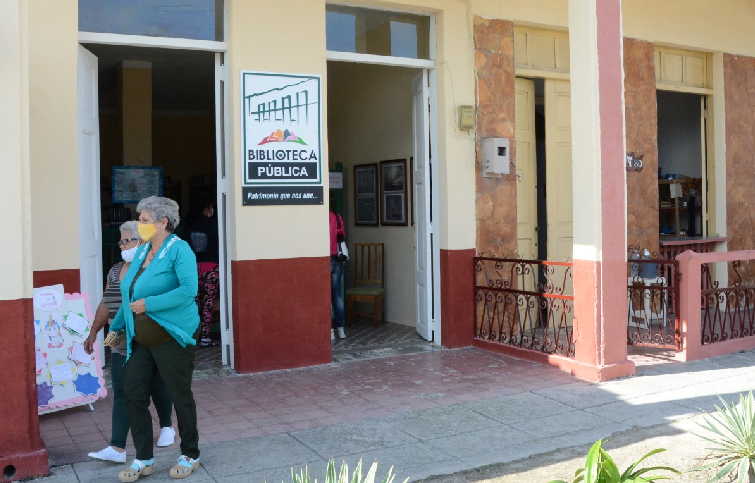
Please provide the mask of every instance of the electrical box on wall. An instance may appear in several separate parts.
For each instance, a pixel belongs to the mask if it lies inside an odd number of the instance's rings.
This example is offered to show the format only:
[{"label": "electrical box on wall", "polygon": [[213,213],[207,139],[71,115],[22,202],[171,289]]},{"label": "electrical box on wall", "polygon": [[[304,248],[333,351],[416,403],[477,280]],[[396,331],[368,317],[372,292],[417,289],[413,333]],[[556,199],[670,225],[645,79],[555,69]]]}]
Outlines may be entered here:
[{"label": "electrical box on wall", "polygon": [[482,175],[485,177],[493,177],[510,174],[510,138],[486,138],[482,139]]},{"label": "electrical box on wall", "polygon": [[463,131],[469,131],[473,129],[475,125],[475,110],[474,106],[468,105],[463,105],[458,107],[459,129]]}]

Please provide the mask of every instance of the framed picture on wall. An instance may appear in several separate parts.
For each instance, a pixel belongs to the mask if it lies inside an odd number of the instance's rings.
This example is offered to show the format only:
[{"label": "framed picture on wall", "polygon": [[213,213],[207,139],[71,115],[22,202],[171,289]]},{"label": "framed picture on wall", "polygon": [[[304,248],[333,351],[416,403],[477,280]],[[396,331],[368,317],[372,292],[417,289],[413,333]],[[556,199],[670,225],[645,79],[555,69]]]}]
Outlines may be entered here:
[{"label": "framed picture on wall", "polygon": [[379,222],[378,181],[378,168],[377,164],[366,164],[354,166],[354,192],[355,214],[355,224],[365,226],[377,226]]},{"label": "framed picture on wall", "polygon": [[381,197],[381,224],[395,226],[407,226],[409,218],[408,213],[408,184],[407,159],[384,161],[380,163]]},{"label": "framed picture on wall", "polygon": [[112,204],[138,203],[143,198],[154,195],[158,196],[162,196],[164,192],[164,180],[162,167],[128,166],[114,166],[112,169]]}]

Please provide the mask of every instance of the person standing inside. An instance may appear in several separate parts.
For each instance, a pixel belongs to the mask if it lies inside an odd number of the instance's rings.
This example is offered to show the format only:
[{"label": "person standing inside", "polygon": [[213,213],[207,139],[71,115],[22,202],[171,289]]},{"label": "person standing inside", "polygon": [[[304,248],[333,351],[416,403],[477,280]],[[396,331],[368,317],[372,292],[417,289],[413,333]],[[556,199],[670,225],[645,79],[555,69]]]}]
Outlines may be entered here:
[{"label": "person standing inside", "polygon": [[[98,333],[117,312],[121,304],[120,285],[128,270],[141,241],[137,232],[137,221],[127,221],[120,226],[120,239],[118,243],[123,261],[114,264],[108,272],[103,298],[97,309],[92,327],[88,336],[84,343],[84,348],[87,353],[92,354]],[[94,459],[118,463],[126,463],[126,441],[129,430],[129,424],[123,380],[124,375],[125,341],[122,336],[119,341],[111,345],[110,363],[113,400],[111,437],[110,445],[99,451],[89,453],[88,456]],[[154,378],[150,389],[151,397],[159,417],[161,429],[156,445],[161,448],[174,444],[175,431],[172,427],[172,404],[166,387],[159,375]]]},{"label": "person standing inside", "polygon": [[220,291],[219,280],[219,252],[218,221],[213,200],[206,200],[202,205],[202,211],[191,221],[188,240],[196,255],[198,266],[199,281],[198,298],[200,317],[199,345],[203,347],[209,346],[214,343],[211,337],[213,324],[216,320],[215,315],[218,309]]},{"label": "person standing inside", "polygon": [[138,247],[131,265],[121,284],[122,304],[111,324],[111,330],[126,332],[126,361],[124,383],[129,418],[136,456],[129,468],[119,473],[120,482],[133,482],[154,472],[152,420],[149,411],[149,391],[155,376],[160,375],[171,395],[176,413],[181,441],[181,454],[169,473],[171,478],[187,478],[199,467],[199,454],[196,406],[191,386],[194,367],[194,334],[199,324],[199,317],[196,302],[198,279],[196,258],[189,244],[173,233],[180,221],[178,203],[168,198],[152,196],[140,201],[136,208],[139,215],[138,233],[144,244]]},{"label": "person standing inside", "polygon": [[344,281],[344,274],[345,260],[339,249],[339,243],[344,242],[346,236],[343,218],[338,214],[331,210],[329,214],[330,247],[331,265],[331,309],[332,319],[331,340],[335,340],[336,336],[341,339],[346,337],[344,326],[345,322]]}]

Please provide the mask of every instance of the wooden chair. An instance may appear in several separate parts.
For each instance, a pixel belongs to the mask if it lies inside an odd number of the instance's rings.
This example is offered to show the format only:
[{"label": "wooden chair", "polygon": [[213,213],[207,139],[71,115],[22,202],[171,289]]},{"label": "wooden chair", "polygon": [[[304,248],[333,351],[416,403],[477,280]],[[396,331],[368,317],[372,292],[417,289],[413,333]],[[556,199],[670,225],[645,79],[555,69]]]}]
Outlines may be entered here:
[{"label": "wooden chair", "polygon": [[[374,326],[382,323],[384,319],[384,300],[385,296],[384,279],[384,243],[355,243],[353,247],[354,287],[346,291],[347,313],[347,319],[351,321],[355,317],[370,317]],[[372,309],[369,313],[354,312],[354,303],[362,303],[369,304]]]}]

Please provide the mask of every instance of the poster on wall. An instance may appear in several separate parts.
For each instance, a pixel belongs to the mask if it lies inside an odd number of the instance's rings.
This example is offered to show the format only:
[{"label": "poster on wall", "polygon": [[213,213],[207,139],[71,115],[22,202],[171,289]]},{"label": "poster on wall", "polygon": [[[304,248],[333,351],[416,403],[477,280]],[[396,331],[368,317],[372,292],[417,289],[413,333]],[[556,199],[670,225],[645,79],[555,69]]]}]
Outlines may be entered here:
[{"label": "poster on wall", "polygon": [[377,226],[379,221],[378,216],[379,209],[378,198],[378,171],[377,164],[366,164],[354,166],[355,192],[354,196],[355,208],[355,225]]},{"label": "poster on wall", "polygon": [[63,284],[33,289],[33,304],[35,339],[36,380],[38,413],[43,414],[81,405],[89,404],[107,395],[105,382],[103,378],[101,362],[96,351],[91,355],[86,352],[83,345],[91,326],[91,313],[88,309],[85,296],[81,294],[65,294]]},{"label": "poster on wall", "polygon": [[405,159],[385,161],[380,163],[381,175],[381,196],[382,200],[381,209],[381,225],[408,226],[408,197],[407,164]]},{"label": "poster on wall", "polygon": [[132,166],[116,166],[112,168],[112,202],[116,204],[137,203],[142,199],[152,195],[161,196],[163,193],[163,173],[162,168],[158,167]]},{"label": "poster on wall", "polygon": [[321,128],[322,113],[321,98],[321,80],[318,76],[280,74],[243,71],[241,75],[242,115],[242,179],[243,205],[304,205],[323,204],[323,182]]}]

